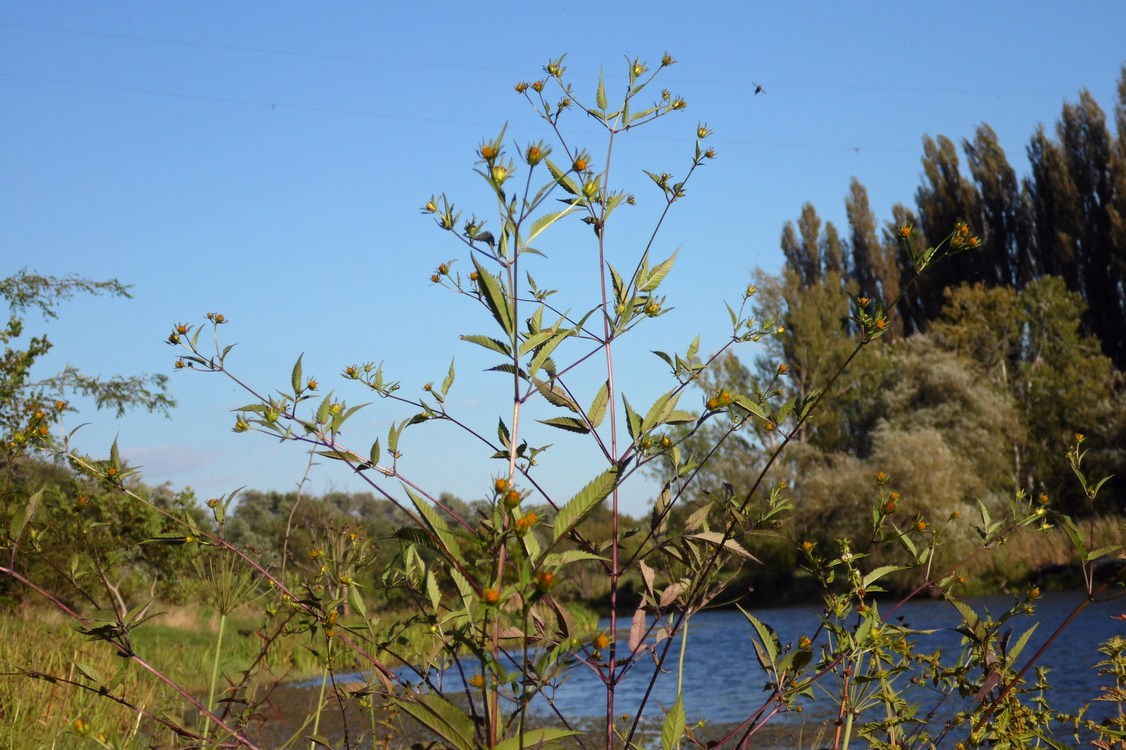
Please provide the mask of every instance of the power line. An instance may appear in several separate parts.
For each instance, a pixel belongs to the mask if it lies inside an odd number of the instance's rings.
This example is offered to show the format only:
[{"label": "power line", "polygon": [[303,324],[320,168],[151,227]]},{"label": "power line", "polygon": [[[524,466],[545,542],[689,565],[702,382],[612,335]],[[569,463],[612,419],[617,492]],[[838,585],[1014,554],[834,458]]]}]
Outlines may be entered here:
[{"label": "power line", "polygon": [[[0,21],[0,26],[31,31],[73,35],[239,52],[387,65],[394,65],[513,74],[515,76],[527,76],[528,70],[521,69],[389,58],[244,45],[236,45],[180,39],[37,25]],[[926,87],[847,83],[813,83],[770,81],[770,90],[803,89],[829,91],[858,91],[880,93],[950,94],[961,95],[1012,95],[1066,97],[1066,92],[1030,89],[1002,89],[959,87]],[[690,77],[682,79],[681,83],[701,83],[762,90],[764,88],[745,80],[728,80]]]},{"label": "power line", "polygon": [[[268,108],[272,111],[285,110],[340,116],[472,126],[487,130],[496,128],[495,122],[461,120],[394,113],[328,107],[258,99],[178,92],[159,89],[22,74],[0,71],[0,78],[119,92],[214,103]],[[904,147],[851,145],[839,144],[816,144],[776,141],[762,141],[735,137],[722,139],[724,144],[805,150],[850,151],[855,153],[872,152],[915,153],[919,149]],[[679,136],[644,133],[637,137],[652,140],[680,140]]]}]

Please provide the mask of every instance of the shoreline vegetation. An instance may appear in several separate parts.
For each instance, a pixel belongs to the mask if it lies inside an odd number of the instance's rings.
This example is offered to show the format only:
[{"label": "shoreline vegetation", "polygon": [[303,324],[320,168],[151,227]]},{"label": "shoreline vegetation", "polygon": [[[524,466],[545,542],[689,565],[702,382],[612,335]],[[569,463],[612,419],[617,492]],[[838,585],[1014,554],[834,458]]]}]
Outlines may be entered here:
[{"label": "shoreline vegetation", "polygon": [[[150,720],[141,720],[133,711],[48,676],[65,674],[68,679],[109,673],[120,660],[103,644],[85,637],[57,611],[43,606],[27,605],[0,611],[0,664],[8,665],[0,676],[0,738],[22,738],[11,747],[47,746],[74,728],[58,722],[58,716],[79,716],[92,724],[142,742],[158,729]],[[252,682],[266,713],[248,736],[264,747],[274,747],[302,732],[302,719],[313,714],[320,682],[326,673],[308,638],[295,633],[293,642],[269,652],[277,660]],[[207,691],[205,664],[210,662],[220,622],[217,614],[182,605],[163,607],[154,604],[152,620],[136,633],[135,648],[150,661],[161,664],[168,675],[199,696]],[[257,661],[264,617],[260,607],[242,606],[228,617],[232,635],[225,641],[222,673],[226,686],[239,684],[240,675]],[[353,668],[342,662],[334,669],[320,736],[339,740],[347,733],[339,711],[347,710],[352,726],[363,726],[367,720],[354,697],[364,694],[365,683],[355,680]],[[772,723],[759,732],[756,748],[812,747],[812,741],[833,731],[832,720],[800,720]],[[383,735],[373,746],[391,748],[416,747],[436,739],[424,727],[384,705],[376,708]],[[132,699],[148,712],[184,710],[174,697],[152,681],[134,676],[125,678]],[[1083,588],[1074,586],[1079,566],[1050,563],[1050,569],[1025,581],[1013,581],[1016,591],[1037,580],[1044,590],[1085,594]],[[695,738],[704,743],[729,734],[736,726],[718,721],[695,727]],[[766,610],[784,606],[809,606],[812,612],[821,604],[815,596],[799,601],[780,598],[755,601],[755,609]],[[595,609],[579,604],[574,613],[585,629],[595,629],[599,616]],[[654,719],[641,727],[640,738],[660,741],[661,721]],[[1103,567],[1106,575],[1120,574],[1121,560]],[[578,720],[577,728],[596,729],[595,717]],[[407,667],[389,654],[380,654],[392,668]],[[530,727],[551,726],[547,717],[533,717]],[[345,709],[334,701],[333,690],[350,699]],[[339,621],[342,628],[360,624],[356,616]],[[394,613],[384,613],[389,622],[400,618]],[[1008,593],[1000,588],[982,596]],[[362,671],[362,662],[352,665]]]}]

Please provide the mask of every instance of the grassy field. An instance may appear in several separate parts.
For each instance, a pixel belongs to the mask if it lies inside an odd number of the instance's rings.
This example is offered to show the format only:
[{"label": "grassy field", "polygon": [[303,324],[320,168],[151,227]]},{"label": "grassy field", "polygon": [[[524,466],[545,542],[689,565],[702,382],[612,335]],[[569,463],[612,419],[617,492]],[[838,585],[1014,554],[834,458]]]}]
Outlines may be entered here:
[{"label": "grassy field", "polygon": [[[136,664],[117,655],[107,643],[92,640],[78,632],[71,623],[48,611],[32,610],[0,615],[0,664],[4,664],[0,686],[0,748],[150,747],[153,725],[130,708],[78,685],[99,683],[115,685],[112,693],[153,716],[166,715],[178,721],[194,721],[181,696]],[[215,618],[201,617],[179,608],[134,631],[133,646],[136,653],[199,698],[206,696],[218,630]],[[229,619],[222,649],[220,691],[259,659],[261,639],[256,629],[262,622],[251,613],[238,613]],[[321,673],[317,657],[308,649],[308,635],[290,635],[279,641],[268,653],[262,677],[276,681],[306,678]]]},{"label": "grassy field", "polygon": [[[122,658],[107,644],[77,632],[74,622],[49,609],[31,608],[0,613],[0,750],[27,750],[45,748],[146,748],[173,739],[158,723],[159,716],[193,729],[203,727],[198,715],[183,698],[136,663]],[[323,635],[312,636],[300,628],[284,629],[281,616],[269,620],[260,607],[236,610],[227,619],[221,651],[218,697],[227,696],[246,670],[256,667],[257,680],[239,689],[239,693],[271,691],[271,706],[285,705],[285,721],[266,718],[257,731],[273,733],[265,746],[278,746],[302,727],[302,721],[312,714],[319,692],[277,686],[323,676]],[[205,702],[219,633],[219,618],[203,607],[172,607],[134,631],[132,645],[136,654]],[[973,558],[961,568],[973,593],[989,593],[1030,584],[1074,589],[1080,583],[1072,552],[1059,528],[1044,532],[1029,528],[1016,531],[1004,546]],[[1123,543],[1125,535],[1121,517],[1083,521],[1083,532],[1105,544]],[[339,675],[362,668],[362,664],[344,648],[333,669]],[[597,615],[579,606],[577,614],[583,628],[597,628]],[[110,684],[108,691],[118,702],[84,686]],[[280,632],[263,656],[263,638]],[[429,638],[422,625],[405,637]],[[384,613],[382,623],[395,622],[394,613]],[[384,653],[379,658],[394,665],[394,656]],[[343,620],[341,626],[362,624]]]}]

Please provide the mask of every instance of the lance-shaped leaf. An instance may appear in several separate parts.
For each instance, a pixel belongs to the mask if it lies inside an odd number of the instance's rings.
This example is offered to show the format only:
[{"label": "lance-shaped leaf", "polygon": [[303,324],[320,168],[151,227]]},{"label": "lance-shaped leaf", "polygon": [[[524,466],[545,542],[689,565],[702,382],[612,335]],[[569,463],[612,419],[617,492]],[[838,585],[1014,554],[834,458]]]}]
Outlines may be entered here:
[{"label": "lance-shaped leaf", "polygon": [[30,521],[37,511],[44,495],[45,488],[41,488],[31,496],[25,504],[14,511],[9,525],[9,536],[11,540],[18,541],[27,523]]},{"label": "lance-shaped leaf", "polygon": [[676,700],[666,715],[662,728],[662,750],[679,750],[685,729],[686,717],[681,695],[678,695]]},{"label": "lance-shaped leaf", "polygon": [[579,413],[580,409],[577,403],[563,390],[545,381],[533,378],[533,383],[541,395],[550,403],[555,406],[565,408],[575,413]]},{"label": "lance-shaped leaf", "polygon": [[872,589],[872,584],[881,578],[887,575],[902,570],[910,569],[906,566],[887,565],[885,566],[879,566],[864,576],[862,580],[862,586],[867,589],[877,591],[883,589]]},{"label": "lance-shaped leaf", "polygon": [[602,561],[606,559],[602,556],[582,550],[576,549],[572,549],[557,553],[552,553],[545,555],[542,561],[542,565],[549,567],[561,567],[573,562],[588,560]]},{"label": "lance-shaped leaf", "polygon": [[598,475],[561,508],[554,519],[552,546],[590,515],[614,489],[618,478],[618,469],[614,467]]},{"label": "lance-shaped leaf", "polygon": [[600,425],[606,413],[609,394],[609,386],[608,381],[603,383],[596,395],[588,411],[587,417],[591,425],[596,428]]},{"label": "lance-shaped leaf", "polygon": [[478,334],[460,335],[461,340],[473,343],[499,353],[510,358],[512,354],[510,345],[498,339]]},{"label": "lance-shaped leaf", "polygon": [[758,637],[752,641],[761,667],[769,675],[773,675],[781,646],[779,639],[771,627],[763,623],[741,607],[738,607],[755,630]]},{"label": "lance-shaped leaf", "polygon": [[455,373],[454,360],[451,359],[447,374],[442,383],[441,388],[441,393],[443,396],[447,394],[452,386],[455,379]]},{"label": "lance-shaped leaf", "polygon": [[528,368],[529,376],[534,376],[542,366],[543,367],[553,351],[567,338],[572,335],[572,331],[569,330],[557,333],[544,344],[540,348],[529,364]]},{"label": "lance-shaped leaf", "polygon": [[627,427],[630,437],[635,440],[638,438],[641,432],[642,418],[637,412],[633,410],[624,394],[623,393],[622,399],[627,419]]},{"label": "lance-shaped leaf", "polygon": [[545,158],[545,162],[552,177],[561,188],[571,195],[579,195],[580,191],[577,185],[568,175],[549,159]]},{"label": "lance-shaped leaf", "polygon": [[291,383],[293,391],[295,395],[302,389],[302,363],[303,353],[297,359],[293,367],[291,375]]},{"label": "lance-shaped leaf", "polygon": [[519,348],[519,355],[523,356],[537,347],[543,344],[553,337],[558,332],[554,327],[537,331],[524,339]]},{"label": "lance-shaped leaf", "polygon": [[526,748],[542,748],[546,750],[558,746],[561,740],[579,734],[575,731],[560,729],[546,729],[528,729],[523,732],[523,738],[518,734],[494,746],[493,750],[522,750]]},{"label": "lance-shaped leaf", "polygon": [[722,548],[733,553],[750,560],[761,563],[759,559],[754,556],[737,542],[733,539],[725,538],[722,533],[715,531],[707,531],[690,535],[690,538],[694,538]]},{"label": "lance-shaped leaf", "polygon": [[410,700],[401,700],[395,701],[403,711],[436,734],[456,750],[474,750],[475,726],[472,719],[456,706],[437,693],[422,693],[414,695]]},{"label": "lance-shaped leaf", "polygon": [[576,210],[576,206],[573,204],[560,211],[547,213],[536,219],[524,241],[526,245],[530,245],[535,239],[554,223]]},{"label": "lance-shaped leaf", "polygon": [[476,284],[483,300],[488,308],[507,335],[511,338],[515,332],[512,311],[508,298],[504,292],[497,278],[483,267],[474,254],[472,258],[477,274]]},{"label": "lance-shaped leaf", "polygon": [[651,407],[642,421],[641,428],[642,432],[651,430],[665,423],[668,417],[674,410],[677,404],[680,393],[679,389],[673,389],[662,395]]},{"label": "lance-shaped leaf", "polygon": [[449,529],[445,521],[429,503],[417,495],[408,487],[403,486],[426,526],[439,541],[447,555],[455,560],[459,554],[459,546],[456,538]]},{"label": "lance-shaped leaf", "polygon": [[647,620],[645,611],[643,607],[639,606],[635,612],[631,622],[631,626],[629,636],[628,643],[631,654],[636,653],[643,643],[646,631]]},{"label": "lance-shaped leaf", "polygon": [[562,416],[537,421],[543,424],[579,434],[585,434],[589,432],[588,426],[581,419],[574,417]]},{"label": "lance-shaped leaf", "polygon": [[649,292],[657,289],[660,284],[671,270],[675,261],[676,255],[674,251],[673,255],[652,269],[647,278],[638,287],[638,292]]}]

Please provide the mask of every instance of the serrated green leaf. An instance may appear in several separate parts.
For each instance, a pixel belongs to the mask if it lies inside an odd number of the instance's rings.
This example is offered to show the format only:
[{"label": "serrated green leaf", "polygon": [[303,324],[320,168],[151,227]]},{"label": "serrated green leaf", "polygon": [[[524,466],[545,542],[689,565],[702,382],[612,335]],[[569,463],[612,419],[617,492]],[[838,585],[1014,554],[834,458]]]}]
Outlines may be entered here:
[{"label": "serrated green leaf", "polygon": [[551,553],[544,556],[542,564],[549,567],[561,567],[574,562],[588,560],[605,561],[605,557],[589,552],[582,550],[574,549],[556,553]]},{"label": "serrated green leaf", "polygon": [[463,604],[467,611],[471,610],[471,603],[474,592],[472,586],[462,573],[456,567],[450,567],[448,572],[458,590],[462,600]]},{"label": "serrated green leaf", "polygon": [[461,335],[460,339],[467,342],[476,344],[483,347],[499,353],[507,357],[512,357],[511,347],[506,343],[498,339],[478,334],[470,334],[468,335]]},{"label": "serrated green leaf", "polygon": [[560,211],[550,212],[539,217],[532,225],[528,235],[525,240],[525,244],[529,245],[541,234],[553,224],[566,216],[576,210],[577,206],[573,204]]},{"label": "serrated green leaf", "polygon": [[862,586],[866,588],[879,579],[889,574],[902,570],[908,570],[909,566],[885,565],[876,568],[864,576],[862,580]]},{"label": "serrated green leaf", "polygon": [[969,605],[959,600],[948,596],[947,599],[952,606],[958,611],[963,621],[972,629],[976,629],[980,622],[979,617]]},{"label": "serrated green leaf", "polygon": [[445,521],[429,503],[417,495],[408,487],[404,485],[404,489],[422,518],[427,527],[444,547],[447,555],[452,559],[457,559],[460,551],[456,537],[451,533]]},{"label": "serrated green leaf", "polygon": [[297,394],[302,388],[302,363],[303,353],[297,359],[292,369],[291,378],[291,383],[294,394]]},{"label": "serrated green leaf", "polygon": [[644,283],[638,289],[639,292],[650,292],[656,290],[667,275],[671,270],[675,262],[676,254],[675,251],[672,256],[662,262],[652,269]]},{"label": "serrated green leaf", "polygon": [[575,413],[579,413],[580,409],[578,405],[570,396],[560,389],[543,380],[533,379],[533,383],[541,395],[550,403],[555,406],[565,408]]},{"label": "serrated green leaf", "polygon": [[315,454],[335,460],[339,460],[347,462],[351,464],[362,464],[363,460],[360,456],[349,451],[344,451],[328,449],[315,451]]},{"label": "serrated green leaf", "polygon": [[447,374],[442,383],[440,392],[443,396],[447,395],[455,379],[455,374],[454,359],[451,359]]},{"label": "serrated green leaf", "polygon": [[427,594],[434,612],[439,609],[441,597],[436,577],[432,568],[428,566],[426,570],[424,581]]},{"label": "serrated green leaf", "polygon": [[1014,661],[1017,659],[1027,643],[1028,640],[1039,626],[1039,623],[1034,623],[1031,627],[1020,636],[1015,643],[1009,650],[1009,658]]},{"label": "serrated green leaf", "polygon": [[517,735],[495,745],[493,750],[516,750],[544,748],[544,750],[554,747],[563,739],[579,734],[572,730],[545,728],[541,729],[528,729],[523,732],[523,744],[520,743],[521,737]]},{"label": "serrated green leaf", "polygon": [[99,671],[86,661],[75,659],[72,664],[78,672],[95,684],[101,685],[102,682]]},{"label": "serrated green leaf", "polygon": [[366,606],[358,586],[353,584],[348,586],[348,598],[350,606],[354,612],[366,620],[367,616]]},{"label": "serrated green leaf", "polygon": [[474,750],[475,726],[471,717],[467,716],[462,710],[437,693],[420,693],[412,696],[410,700],[396,700],[397,705],[407,714],[442,738],[455,750]]},{"label": "serrated green leaf", "polygon": [[618,468],[614,467],[605,471],[596,477],[590,482],[559,510],[554,520],[552,546],[587,517],[602,503],[615,487],[618,476]]},{"label": "serrated green leaf", "polygon": [[689,538],[695,538],[713,545],[721,547],[742,557],[761,563],[761,560],[755,557],[740,544],[733,539],[725,538],[723,534],[717,531],[707,531],[689,535]]},{"label": "serrated green leaf", "polygon": [[332,392],[327,393],[318,407],[316,415],[316,422],[319,424],[324,424],[328,421],[329,413],[331,406]]},{"label": "serrated green leaf", "polygon": [[697,420],[697,416],[689,412],[681,410],[674,410],[667,415],[663,423],[670,425],[684,424],[693,422]]},{"label": "serrated green leaf", "polygon": [[378,466],[381,454],[379,439],[376,439],[373,443],[369,455],[370,463],[374,466]]},{"label": "serrated green leaf", "polygon": [[1086,554],[1084,562],[1088,562],[1106,557],[1124,548],[1122,545],[1112,545],[1092,550]]},{"label": "serrated green leaf", "polygon": [[680,389],[674,389],[667,392],[657,399],[651,407],[642,421],[641,426],[641,431],[644,432],[651,430],[665,423],[667,417],[675,407],[679,398],[680,393]]},{"label": "serrated green leaf", "polygon": [[574,417],[562,416],[537,421],[543,424],[579,434],[585,434],[590,431],[588,426],[581,419]]},{"label": "serrated green leaf", "polygon": [[556,331],[552,329],[545,329],[528,336],[521,344],[519,350],[519,354],[521,357],[547,341],[556,335]]},{"label": "serrated green leaf", "polygon": [[557,333],[543,345],[529,364],[528,369],[528,376],[533,378],[540,368],[545,366],[549,359],[552,353],[564,340],[572,335],[572,331],[569,330]]},{"label": "serrated green leaf", "polygon": [[514,335],[515,329],[509,300],[496,277],[483,267],[474,254],[472,260],[477,272],[476,284],[483,300],[495,319],[510,338]]},{"label": "serrated green leaf", "polygon": [[596,91],[596,105],[600,110],[604,112],[608,106],[607,101],[604,83],[603,71],[600,69],[598,85]]},{"label": "serrated green leaf", "polygon": [[754,642],[761,666],[769,674],[773,673],[773,668],[777,661],[780,648],[780,642],[772,628],[760,621],[741,607],[737,606],[755,630],[758,637]]},{"label": "serrated green leaf", "polygon": [[611,264],[607,263],[609,269],[611,274],[612,286],[614,291],[615,301],[619,304],[624,304],[626,301],[626,290],[624,281],[618,272]]},{"label": "serrated green leaf", "polygon": [[9,536],[14,541],[18,541],[27,523],[33,518],[39,507],[45,491],[45,487],[35,492],[26,503],[19,507],[17,507],[13,513],[9,526]]},{"label": "serrated green leaf", "polygon": [[662,725],[662,750],[679,750],[680,744],[684,734],[686,718],[681,695],[678,695],[673,705],[669,710]]},{"label": "serrated green leaf", "polygon": [[547,166],[549,171],[556,183],[568,193],[575,196],[579,195],[580,191],[577,185],[568,175],[566,171],[562,170],[549,159],[545,158],[544,161]]},{"label": "serrated green leaf", "polygon": [[761,405],[743,394],[735,393],[732,398],[735,404],[749,413],[762,419],[766,419],[766,413]]},{"label": "serrated green leaf", "polygon": [[627,429],[631,439],[636,440],[640,436],[641,430],[642,419],[640,415],[632,409],[624,393],[622,399],[627,419]]},{"label": "serrated green leaf", "polygon": [[592,426],[596,428],[600,425],[606,413],[609,395],[609,384],[608,381],[602,384],[593,401],[587,413],[587,418]]}]

